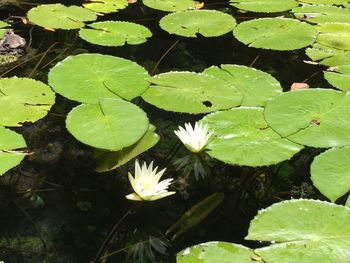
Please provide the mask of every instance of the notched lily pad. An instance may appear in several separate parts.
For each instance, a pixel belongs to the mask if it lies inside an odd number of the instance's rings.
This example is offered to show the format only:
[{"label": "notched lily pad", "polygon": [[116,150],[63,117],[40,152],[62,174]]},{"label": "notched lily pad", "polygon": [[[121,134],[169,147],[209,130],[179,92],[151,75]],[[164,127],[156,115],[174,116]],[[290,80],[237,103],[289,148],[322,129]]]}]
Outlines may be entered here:
[{"label": "notched lily pad", "polygon": [[330,71],[324,72],[324,76],[327,81],[333,86],[341,90],[350,92],[350,65],[343,65],[336,67],[332,68],[332,71]]},{"label": "notched lily pad", "polygon": [[305,20],[311,23],[320,23],[333,22],[350,23],[350,9],[340,7],[324,5],[306,5],[294,8],[292,11],[297,19]]},{"label": "notched lily pad", "polygon": [[26,143],[23,137],[15,132],[0,126],[0,176],[4,174],[5,172],[18,165],[22,161],[26,154],[18,150],[26,147]]},{"label": "notched lily pad", "polygon": [[86,41],[95,44],[105,46],[122,46],[126,44],[134,45],[143,43],[147,41],[147,38],[151,37],[152,35],[151,31],[147,28],[141,25],[133,23],[121,21],[106,21],[102,22],[93,23],[88,25],[89,28],[82,28],[79,32],[79,36]]},{"label": "notched lily pad", "polygon": [[197,114],[216,111],[222,109],[226,109],[240,105],[243,97],[241,92],[231,84],[221,79],[212,76],[190,72],[169,72],[154,76],[150,79],[151,85],[149,89],[144,93],[142,94],[142,98],[149,103],[159,108],[169,111],[189,113]]},{"label": "notched lily pad", "polygon": [[337,66],[341,65],[350,64],[350,51],[340,50],[335,48],[329,47],[316,43],[310,48],[306,49],[306,54],[313,60],[323,65],[330,66]]},{"label": "notched lily pad", "polygon": [[88,0],[82,5],[86,8],[96,12],[103,13],[110,13],[118,11],[118,10],[126,8],[128,5],[128,1],[126,0]]},{"label": "notched lily pad", "polygon": [[313,26],[294,19],[280,18],[262,18],[260,19],[255,19],[241,23],[234,29],[233,33],[236,38],[243,43],[251,47],[278,50],[291,50],[303,48],[311,44],[315,41],[317,33]]},{"label": "notched lily pad", "polygon": [[319,32],[318,36],[317,37],[317,42],[323,45],[338,49],[345,50],[350,50],[350,24],[346,23],[321,23],[317,25],[316,26],[316,27]]},{"label": "notched lily pad", "polygon": [[350,147],[344,147],[342,148],[334,148],[326,151],[315,157],[311,165],[311,179],[313,183],[321,193],[327,197],[333,202],[350,191]]},{"label": "notched lily pad", "polygon": [[191,0],[143,0],[143,4],[151,8],[164,11],[173,12],[190,10],[199,8],[198,7],[198,2]]},{"label": "notched lily pad", "polygon": [[83,27],[85,25],[84,22],[97,20],[96,14],[92,11],[88,9],[78,6],[65,6],[61,4],[47,4],[45,5],[40,5],[36,7],[29,10],[27,14],[28,19],[32,22],[38,25],[46,28],[59,29],[75,29]]},{"label": "notched lily pad", "polygon": [[212,132],[213,136],[207,147],[208,154],[212,157],[230,164],[253,166],[261,166],[275,164],[291,158],[296,153],[300,151],[303,147],[288,140],[283,138],[268,126],[264,119],[264,108],[254,107],[243,107],[226,111],[216,112],[208,115],[202,119],[202,122],[209,124],[209,128]]},{"label": "notched lily pad", "polygon": [[98,104],[83,104],[74,108],[68,115],[66,121],[66,126],[69,132],[78,140],[93,147],[112,151],[119,151],[134,144],[141,139],[147,130],[149,125],[148,119],[145,112],[134,104],[120,99],[100,99]]},{"label": "notched lily pad", "polygon": [[270,127],[280,134],[282,137],[287,138],[297,143],[314,147],[319,147],[323,148],[332,147],[340,147],[350,145],[350,120],[348,117],[350,110],[350,93],[346,93],[328,89],[308,89],[289,92],[284,93],[268,101],[265,111],[265,118]]},{"label": "notched lily pad", "polygon": [[277,80],[269,74],[254,68],[238,65],[224,64],[219,67],[213,66],[203,71],[203,74],[211,75],[224,80],[238,88],[242,92],[244,96],[241,105],[244,106],[264,106],[267,100],[278,95],[282,92],[282,88]]},{"label": "notched lily pad", "polygon": [[146,70],[133,61],[113,56],[97,54],[82,54],[74,56],[70,56],[55,65],[50,71],[48,77],[49,83],[56,92],[72,100],[87,103],[98,104],[100,98],[121,98],[130,100],[140,95],[148,88],[149,84],[146,80],[149,76]]},{"label": "notched lily pad", "polygon": [[343,4],[348,3],[348,0],[299,0],[299,2],[311,4],[324,4],[333,5],[331,4],[339,5]]},{"label": "notched lily pad", "polygon": [[255,12],[264,12],[268,13],[275,12],[280,12],[289,10],[293,8],[294,7],[298,6],[298,2],[294,0],[267,0],[269,1],[263,0],[230,0],[230,5],[234,6],[237,8],[244,10]]},{"label": "notched lily pad", "polygon": [[345,207],[315,200],[306,200],[300,199],[298,200],[286,201],[278,203],[260,211],[256,217],[251,221],[248,233],[246,239],[251,240],[271,241],[276,244],[254,250],[259,255],[265,262],[280,263],[282,258],[284,263],[314,262],[347,262],[350,257],[350,218],[350,209]]},{"label": "notched lily pad", "polygon": [[34,79],[13,77],[11,78],[6,78],[0,79],[0,126],[20,126],[25,122],[33,122],[45,117],[55,101],[55,95],[48,85]]},{"label": "notched lily pad", "polygon": [[206,37],[213,37],[223,35],[231,31],[236,26],[236,22],[234,18],[230,15],[218,11],[212,10],[196,10],[194,11],[187,11],[172,13],[165,16],[160,20],[160,27],[164,30],[172,34],[188,37],[196,37],[199,35]]}]

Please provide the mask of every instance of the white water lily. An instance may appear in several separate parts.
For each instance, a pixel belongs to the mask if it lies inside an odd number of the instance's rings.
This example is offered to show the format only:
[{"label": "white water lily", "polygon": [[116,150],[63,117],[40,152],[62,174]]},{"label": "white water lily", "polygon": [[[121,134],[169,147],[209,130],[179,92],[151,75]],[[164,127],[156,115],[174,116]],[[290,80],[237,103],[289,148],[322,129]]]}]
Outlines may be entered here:
[{"label": "white water lily", "polygon": [[196,122],[193,129],[190,123],[185,123],[185,128],[179,126],[179,130],[175,131],[174,131],[177,136],[182,142],[186,147],[186,148],[192,152],[197,153],[202,151],[207,144],[211,136],[211,134],[208,130],[208,124],[205,124]]},{"label": "white water lily", "polygon": [[166,179],[160,182],[159,181],[161,177],[164,173],[166,169],[165,168],[157,173],[158,166],[153,169],[153,160],[148,167],[145,161],[141,167],[137,159],[135,162],[135,177],[128,173],[129,180],[134,191],[134,193],[127,195],[126,198],[131,200],[140,201],[151,201],[163,198],[170,195],[175,194],[175,192],[169,191],[167,189],[173,179],[173,178]]}]

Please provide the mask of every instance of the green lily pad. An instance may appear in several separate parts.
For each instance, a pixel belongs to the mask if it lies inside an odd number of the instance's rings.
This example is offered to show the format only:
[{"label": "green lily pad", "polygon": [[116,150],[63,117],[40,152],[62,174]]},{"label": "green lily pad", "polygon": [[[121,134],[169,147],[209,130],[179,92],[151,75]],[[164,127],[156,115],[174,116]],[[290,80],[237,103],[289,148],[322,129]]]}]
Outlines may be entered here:
[{"label": "green lily pad", "polygon": [[113,56],[97,54],[81,54],[74,56],[70,56],[55,65],[50,71],[48,77],[49,83],[56,92],[69,99],[85,103],[98,103],[100,98],[122,98],[130,100],[140,95],[148,88],[149,84],[146,80],[149,76],[146,70],[134,62],[129,60]]},{"label": "green lily pad", "polygon": [[142,94],[142,98],[149,103],[159,108],[169,111],[189,113],[196,114],[217,111],[217,110],[226,109],[240,105],[243,97],[240,91],[232,85],[224,80],[207,75],[190,72],[169,72],[154,76],[149,80],[152,84],[146,92]]},{"label": "green lily pad", "polygon": [[241,42],[251,47],[278,50],[291,50],[303,48],[311,44],[315,41],[317,32],[313,26],[294,19],[280,18],[263,18],[259,19],[255,19],[241,23],[233,31],[234,36]]},{"label": "green lily pad", "polygon": [[317,37],[317,42],[323,45],[338,49],[346,50],[350,50],[350,24],[346,23],[321,23],[317,25],[316,26],[316,27],[319,32],[318,36]]},{"label": "green lily pad", "polygon": [[11,78],[6,78],[0,79],[0,126],[20,126],[25,122],[33,122],[45,117],[55,101],[55,95],[48,85],[34,79],[13,77]]},{"label": "green lily pad", "polygon": [[332,147],[340,147],[350,145],[350,120],[347,115],[350,111],[350,94],[328,89],[309,89],[284,93],[270,100],[265,109],[265,118],[270,127],[280,134],[282,137],[287,138],[295,142],[313,147],[319,147],[323,148]]},{"label": "green lily pad", "polygon": [[69,132],[78,140],[93,147],[112,151],[118,151],[134,144],[141,139],[146,132],[149,124],[146,114],[137,106],[129,102],[118,99],[100,99],[99,104],[83,104],[74,108],[68,115],[66,121],[66,126]]},{"label": "green lily pad", "polygon": [[4,36],[4,32],[5,33],[7,29],[3,29],[8,26],[10,26],[8,24],[2,21],[0,21],[0,39]]},{"label": "green lily pad", "polygon": [[220,36],[225,34],[233,30],[236,25],[236,21],[232,16],[218,11],[212,10],[196,10],[192,11],[185,11],[173,13],[167,15],[163,17],[160,21],[160,27],[164,30],[172,34],[188,37],[197,37],[198,34],[207,37],[211,37]]},{"label": "green lily pad", "polygon": [[345,204],[346,207],[350,208],[350,195],[349,195]]},{"label": "green lily pad", "polygon": [[329,47],[316,43],[315,43],[312,48],[310,48],[306,49],[306,54],[313,60],[323,65],[330,66],[337,66],[341,65],[350,64],[350,51],[341,50],[334,48]]},{"label": "green lily pad", "polygon": [[314,184],[321,193],[327,197],[333,202],[339,198],[347,193],[350,189],[350,147],[345,147],[343,148],[339,148],[331,149],[317,156],[314,160],[311,165],[311,178]]},{"label": "green lily pad", "polygon": [[294,7],[298,6],[298,2],[294,0],[283,0],[285,1],[277,0],[267,0],[269,1],[263,0],[230,0],[230,5],[234,6],[237,8],[244,10],[255,12],[264,12],[268,13],[273,12],[280,12],[289,10],[293,8]]},{"label": "green lily pad", "polygon": [[343,4],[348,2],[348,0],[298,0],[299,2],[311,4],[326,4],[331,5],[333,4],[338,5]]},{"label": "green lily pad", "polygon": [[312,23],[320,23],[333,22],[350,23],[350,9],[346,9],[341,7],[322,5],[305,5],[303,6],[294,8],[292,11],[296,18],[305,20]]},{"label": "green lily pad", "polygon": [[79,32],[79,36],[86,41],[95,44],[105,46],[122,46],[126,44],[134,45],[143,43],[147,41],[147,38],[151,37],[152,35],[151,31],[147,28],[141,25],[133,23],[120,21],[103,21],[105,22],[100,22],[89,24],[89,28],[82,28]]},{"label": "green lily pad", "polygon": [[348,208],[330,203],[313,200],[300,200],[285,201],[278,203],[260,211],[256,217],[251,221],[248,233],[247,240],[255,240],[270,241],[276,244],[254,250],[265,262],[278,263],[282,262],[287,263],[298,263],[303,262],[307,263],[322,262],[347,262],[350,257],[350,218],[350,209]]},{"label": "green lily pad", "polygon": [[327,81],[333,86],[341,90],[346,91],[350,91],[350,65],[341,65],[343,66],[339,66],[332,69],[334,71],[330,72],[324,72],[324,76]]},{"label": "green lily pad", "polygon": [[278,95],[282,92],[282,88],[277,80],[269,74],[254,68],[238,65],[224,64],[219,67],[213,66],[203,71],[203,74],[211,75],[218,78],[225,80],[230,83],[234,86],[238,88],[244,95],[243,100],[241,104],[243,106],[264,106],[267,100]]},{"label": "green lily pad", "polygon": [[197,7],[197,2],[192,0],[143,0],[143,4],[151,8],[159,10],[171,12],[184,11],[194,9],[198,8]]},{"label": "green lily pad", "polygon": [[300,151],[303,147],[288,140],[283,138],[269,127],[264,119],[264,108],[254,107],[242,107],[225,111],[212,113],[203,118],[202,122],[209,124],[209,130],[213,133],[212,138],[207,146],[208,154],[212,157],[222,161],[226,163],[251,166],[261,166],[275,164],[291,158],[294,154]]},{"label": "green lily pad", "polygon": [[128,1],[126,0],[88,0],[87,3],[85,3],[82,5],[86,8],[96,12],[103,13],[110,13],[118,11],[118,10],[126,8],[128,5]]},{"label": "green lily pad", "polygon": [[177,254],[177,263],[212,263],[216,262],[225,263],[235,263],[233,262],[245,263],[262,262],[259,260],[254,260],[252,259],[255,255],[252,249],[239,245],[231,243],[225,242],[212,241],[210,242],[199,244],[185,249]]},{"label": "green lily pad", "polygon": [[98,151],[96,154],[96,162],[97,162],[96,166],[95,171],[100,172],[104,172],[112,170],[117,168],[121,166],[137,156],[151,148],[158,142],[160,138],[158,134],[154,132],[156,127],[150,124],[147,131],[139,141],[135,144],[131,146],[127,147],[122,150],[115,152]]},{"label": "green lily pad", "polygon": [[0,126],[0,176],[4,174],[5,172],[18,165],[22,161],[26,154],[22,152],[15,150],[26,147],[26,143],[23,137],[15,132]]},{"label": "green lily pad", "polygon": [[82,7],[76,6],[65,6],[61,4],[48,4],[46,5],[40,5],[36,7],[29,10],[27,14],[28,19],[32,22],[38,25],[46,28],[59,29],[75,29],[83,27],[85,25],[84,22],[97,20],[96,14],[90,10]]}]

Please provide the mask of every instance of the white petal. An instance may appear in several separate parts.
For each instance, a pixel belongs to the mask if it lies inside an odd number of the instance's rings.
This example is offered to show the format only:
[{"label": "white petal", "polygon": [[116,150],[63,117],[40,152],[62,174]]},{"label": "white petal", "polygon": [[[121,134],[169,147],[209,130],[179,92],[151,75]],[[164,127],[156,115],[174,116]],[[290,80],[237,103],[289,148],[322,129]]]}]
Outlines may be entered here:
[{"label": "white petal", "polygon": [[126,195],[126,198],[130,200],[138,201],[142,201],[142,200],[137,194],[133,193],[132,194]]},{"label": "white petal", "polygon": [[152,201],[160,199],[174,194],[177,192],[169,191],[171,192],[165,192],[158,195],[153,196],[146,200],[151,201]]}]

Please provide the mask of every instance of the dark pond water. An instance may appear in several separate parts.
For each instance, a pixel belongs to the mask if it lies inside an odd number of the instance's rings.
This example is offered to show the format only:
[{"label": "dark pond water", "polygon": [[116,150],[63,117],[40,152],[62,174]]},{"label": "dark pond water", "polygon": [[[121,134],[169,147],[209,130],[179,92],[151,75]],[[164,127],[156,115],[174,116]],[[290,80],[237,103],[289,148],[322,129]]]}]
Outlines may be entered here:
[{"label": "dark pond water", "polygon": [[[317,191],[311,187],[309,176],[309,164],[317,150],[307,148],[289,160],[275,166],[257,168],[230,166],[217,162],[212,165],[213,174],[197,181],[193,176],[184,176],[176,170],[173,161],[188,154],[184,148],[179,147],[172,133],[178,124],[199,119],[201,116],[167,113],[138,101],[147,112],[152,122],[156,125],[162,141],[142,158],[146,160],[154,159],[160,167],[167,166],[169,175],[178,178],[175,187],[178,193],[175,197],[152,202],[134,204],[124,198],[130,189],[126,174],[130,166],[106,173],[94,173],[93,150],[75,140],[65,129],[65,117],[71,108],[77,104],[57,95],[56,103],[46,118],[16,129],[25,136],[31,154],[21,164],[0,179],[0,259],[7,263],[22,262],[93,262],[161,262],[175,262],[176,253],[187,246],[213,240],[220,240],[239,243],[255,247],[260,244],[243,241],[250,221],[259,209],[277,201],[291,198],[318,196]],[[30,77],[47,82],[47,71],[59,61],[70,55],[89,52],[114,55],[132,60],[145,67],[151,74],[177,70],[200,71],[212,65],[235,64],[253,66],[271,74],[287,89],[295,82],[306,82],[315,87],[326,87],[319,67],[302,63],[306,58],[303,50],[290,52],[278,52],[249,48],[238,42],[230,33],[221,37],[188,39],[170,35],[159,28],[158,21],[166,13],[147,8],[139,1],[119,12],[107,15],[99,20],[121,20],[137,22],[146,26],[153,32],[153,38],[141,45],[110,48],[94,46],[83,41],[77,35],[77,30],[48,32],[37,26],[22,23],[28,9],[40,3],[60,3],[81,5],[81,1],[4,1],[0,2],[0,20],[10,21],[15,33],[26,39],[25,53],[16,62],[0,66],[1,77]],[[208,217],[177,238],[165,234],[166,230],[190,207],[214,192],[224,192],[226,198]],[[206,7],[229,13],[241,22],[253,16],[249,13],[239,13],[225,1],[205,1]],[[167,52],[157,68],[157,62]]]}]

